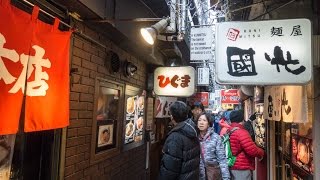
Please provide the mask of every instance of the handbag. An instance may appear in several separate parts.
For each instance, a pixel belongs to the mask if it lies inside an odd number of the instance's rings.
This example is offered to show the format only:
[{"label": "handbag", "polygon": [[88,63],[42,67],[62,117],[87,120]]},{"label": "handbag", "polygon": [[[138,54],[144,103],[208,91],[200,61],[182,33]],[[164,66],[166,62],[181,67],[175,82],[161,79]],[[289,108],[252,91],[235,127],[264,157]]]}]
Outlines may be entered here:
[{"label": "handbag", "polygon": [[222,180],[222,176],[220,167],[218,163],[206,163],[204,159],[204,156],[201,150],[201,158],[203,162],[205,170],[205,179],[208,180]]}]

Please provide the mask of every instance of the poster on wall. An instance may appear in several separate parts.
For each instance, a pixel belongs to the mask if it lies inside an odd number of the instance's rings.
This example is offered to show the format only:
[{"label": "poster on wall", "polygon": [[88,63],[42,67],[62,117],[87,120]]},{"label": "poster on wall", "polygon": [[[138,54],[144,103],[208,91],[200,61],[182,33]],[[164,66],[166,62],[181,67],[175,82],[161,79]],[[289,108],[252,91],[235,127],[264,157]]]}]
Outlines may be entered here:
[{"label": "poster on wall", "polygon": [[125,124],[125,144],[127,144],[133,142],[137,142],[142,141],[143,130],[144,126],[144,108],[145,96],[140,96],[136,95],[138,96],[128,96],[126,99],[126,112],[125,119],[126,117]]},{"label": "poster on wall", "polygon": [[162,96],[158,96],[156,97],[155,106],[155,117],[158,118],[166,118],[170,117],[169,108],[172,103],[176,101],[177,101],[177,97],[168,97]]},{"label": "poster on wall", "polygon": [[192,96],[188,98],[187,99],[188,104],[191,106],[196,102],[200,102],[202,103],[204,107],[208,107],[209,103],[209,92],[200,92],[196,93]]},{"label": "poster on wall", "polygon": [[255,107],[256,119],[253,124],[255,133],[255,141],[258,146],[262,148],[266,148],[266,131],[265,120],[263,116],[264,107],[263,103],[258,103],[260,104],[255,104]]},{"label": "poster on wall", "polygon": [[3,180],[8,180],[10,179],[10,175],[12,159],[14,151],[14,149],[15,139],[16,135],[0,135],[0,179]]},{"label": "poster on wall", "polygon": [[305,171],[313,175],[314,171],[313,152],[314,148],[313,147],[313,143],[312,139],[311,139],[294,134],[292,134],[292,163]]},{"label": "poster on wall", "polygon": [[216,36],[216,68],[217,82],[220,84],[233,84],[256,85],[294,84],[307,84],[311,79],[312,75],[312,71],[311,22],[307,19],[286,19],[284,20],[253,21],[247,22],[225,22],[219,23],[216,27],[216,33],[222,35]]},{"label": "poster on wall", "polygon": [[124,130],[123,136],[124,150],[128,150],[139,146],[143,144],[144,142],[144,135],[146,127],[145,126],[146,121],[145,119],[146,95],[146,91],[139,88],[128,85],[126,85],[125,92],[125,108],[124,121],[123,132]]}]

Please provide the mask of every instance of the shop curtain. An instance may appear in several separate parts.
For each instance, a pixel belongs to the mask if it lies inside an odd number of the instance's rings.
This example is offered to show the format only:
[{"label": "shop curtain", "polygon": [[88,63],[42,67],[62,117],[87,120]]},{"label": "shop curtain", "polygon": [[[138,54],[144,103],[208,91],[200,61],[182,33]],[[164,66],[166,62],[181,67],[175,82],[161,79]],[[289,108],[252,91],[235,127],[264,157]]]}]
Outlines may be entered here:
[{"label": "shop curtain", "polygon": [[[10,0],[1,0],[0,18],[0,33],[5,34],[5,42],[0,38],[0,51],[1,55],[0,64],[0,111],[1,115],[0,124],[0,134],[12,134],[17,132],[23,96],[23,92],[26,96],[25,107],[25,121],[24,128],[25,132],[45,130],[64,127],[69,124],[69,48],[71,31],[64,32],[58,31],[59,20],[56,18],[53,26],[37,20],[39,9],[35,5],[32,16],[10,5]],[[9,76],[3,73],[4,66],[15,78],[11,78],[8,84]],[[9,51],[6,49],[12,49],[17,51]],[[3,66],[3,59],[7,60]]]},{"label": "shop curtain", "polygon": [[0,0],[0,72],[0,135],[11,134],[15,134],[18,130],[20,114],[22,106],[25,83],[26,73],[24,66],[28,62],[26,58],[29,53],[30,44],[32,35],[32,18],[36,18],[34,11],[32,16],[25,12],[18,9],[10,5],[10,0]]},{"label": "shop curtain", "polygon": [[27,79],[26,99],[25,126],[25,132],[35,131],[66,127],[69,123],[69,51],[71,31],[61,32],[58,27],[60,21],[56,18],[53,26],[45,23],[39,20],[37,20],[33,33],[32,40],[32,48],[34,51],[34,60],[30,55],[28,71],[28,77],[34,73],[35,76]]},{"label": "shop curtain", "polygon": [[306,94],[307,94],[305,86],[271,86],[265,87],[264,100],[264,115],[265,119],[278,121],[283,120],[284,122],[288,122],[303,123],[308,122],[308,115],[307,117],[308,109],[307,98]]}]

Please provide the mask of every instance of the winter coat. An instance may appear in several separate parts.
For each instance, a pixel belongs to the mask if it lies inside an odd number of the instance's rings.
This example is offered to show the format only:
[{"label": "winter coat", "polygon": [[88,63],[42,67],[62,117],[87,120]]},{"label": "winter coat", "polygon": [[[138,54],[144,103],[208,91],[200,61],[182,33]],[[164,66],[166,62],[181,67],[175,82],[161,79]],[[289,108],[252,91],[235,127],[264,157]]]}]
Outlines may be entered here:
[{"label": "winter coat", "polygon": [[[203,138],[199,136],[200,144],[202,153],[206,163],[208,162],[211,163],[218,163],[220,167],[223,180],[229,180],[230,178],[230,174],[226,156],[225,151],[224,145],[223,145],[221,137],[216,133],[214,132],[213,128],[208,128],[207,133]],[[200,180],[205,180],[205,172],[203,160],[201,158],[200,163]]]},{"label": "winter coat", "polygon": [[253,141],[252,140],[247,130],[245,130],[243,126],[241,124],[237,123],[231,123],[231,127],[228,129],[230,130],[235,127],[238,127],[239,129],[233,132],[230,136],[230,144],[232,152],[233,155],[236,156],[236,160],[234,166],[231,167],[231,170],[254,170],[255,168],[255,157],[262,158],[264,154],[264,152],[261,148],[257,147]]},{"label": "winter coat", "polygon": [[193,122],[191,118],[187,120],[179,123],[169,132],[163,148],[163,158],[162,156],[160,171],[158,180],[195,180],[199,178],[200,151],[200,146],[198,138],[198,134],[196,128],[196,126]]},{"label": "winter coat", "polygon": [[224,118],[223,118],[219,121],[220,127],[221,125],[220,136],[223,136],[227,131],[230,127],[230,126]]}]

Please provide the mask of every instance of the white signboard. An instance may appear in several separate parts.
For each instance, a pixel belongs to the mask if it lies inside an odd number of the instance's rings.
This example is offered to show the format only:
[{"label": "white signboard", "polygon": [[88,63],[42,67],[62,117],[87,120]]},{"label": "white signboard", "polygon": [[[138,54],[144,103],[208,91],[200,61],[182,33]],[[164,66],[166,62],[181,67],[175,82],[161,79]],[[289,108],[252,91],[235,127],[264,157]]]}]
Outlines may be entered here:
[{"label": "white signboard", "polygon": [[191,28],[190,37],[190,57],[191,61],[196,61],[211,60],[213,57],[213,50],[212,46],[213,42],[213,31],[212,27],[208,26],[204,27],[195,27]]},{"label": "white signboard", "polygon": [[154,91],[157,95],[164,96],[173,96],[188,97],[194,94],[195,90],[195,71],[193,67],[189,66],[184,66],[186,67],[160,67],[155,70],[154,75]]},{"label": "white signboard", "polygon": [[218,83],[223,84],[269,85],[274,84],[305,84],[311,80],[312,73],[311,40],[311,22],[307,19],[292,19],[288,20],[277,20],[263,21],[241,22],[229,22],[218,24],[216,30],[217,34],[216,39],[216,73]]},{"label": "white signboard", "polygon": [[197,69],[197,75],[198,75],[197,77],[198,83],[196,84],[201,85],[209,85],[209,68],[204,67],[200,67],[198,68]]}]

